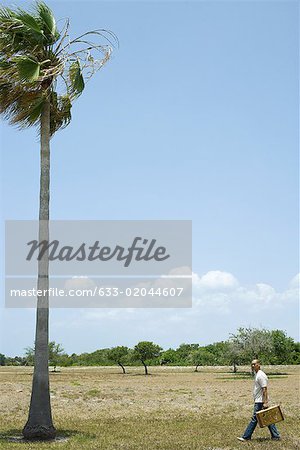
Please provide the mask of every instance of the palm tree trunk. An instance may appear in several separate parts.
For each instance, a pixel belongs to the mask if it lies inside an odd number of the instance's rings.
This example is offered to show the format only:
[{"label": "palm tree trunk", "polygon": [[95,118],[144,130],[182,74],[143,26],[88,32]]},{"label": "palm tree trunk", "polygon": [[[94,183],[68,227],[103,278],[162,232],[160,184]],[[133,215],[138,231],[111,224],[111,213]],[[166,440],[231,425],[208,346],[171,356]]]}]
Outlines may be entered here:
[{"label": "palm tree trunk", "polygon": [[[45,252],[38,264],[38,290],[42,290],[44,295],[37,298],[36,332],[34,370],[32,388],[31,400],[28,420],[23,430],[24,437],[30,439],[34,438],[45,439],[51,439],[55,437],[56,431],[53,425],[51,413],[49,381],[49,372],[48,363],[49,351],[48,347],[49,337],[48,325],[49,321],[49,300],[48,296],[49,282],[49,263],[48,252]],[[41,166],[40,179],[39,231],[39,242],[44,240],[49,242],[49,197],[50,175],[50,105],[49,101],[45,101],[41,116],[40,147],[40,162]]]}]

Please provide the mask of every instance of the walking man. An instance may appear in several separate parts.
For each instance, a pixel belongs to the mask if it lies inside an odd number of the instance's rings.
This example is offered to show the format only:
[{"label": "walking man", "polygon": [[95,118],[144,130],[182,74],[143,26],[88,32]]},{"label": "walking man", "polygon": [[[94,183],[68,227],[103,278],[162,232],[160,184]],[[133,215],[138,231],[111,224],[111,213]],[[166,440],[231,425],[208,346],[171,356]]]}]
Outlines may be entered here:
[{"label": "walking man", "polygon": [[[246,441],[250,440],[254,431],[256,427],[257,423],[256,413],[261,410],[268,407],[268,398],[267,385],[268,379],[266,375],[260,368],[260,363],[258,359],[254,359],[251,364],[252,371],[254,371],[254,387],[253,391],[254,403],[254,412],[250,422],[245,431],[242,437],[236,438],[241,441]],[[268,426],[271,436],[272,440],[280,440],[280,435],[274,423]]]}]

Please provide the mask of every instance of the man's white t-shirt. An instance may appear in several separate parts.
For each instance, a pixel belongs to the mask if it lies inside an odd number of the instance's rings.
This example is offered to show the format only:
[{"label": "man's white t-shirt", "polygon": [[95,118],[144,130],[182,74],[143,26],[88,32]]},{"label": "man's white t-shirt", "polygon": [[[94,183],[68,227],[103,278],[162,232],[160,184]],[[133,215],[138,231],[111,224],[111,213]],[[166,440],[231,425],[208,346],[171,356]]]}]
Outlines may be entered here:
[{"label": "man's white t-shirt", "polygon": [[257,370],[259,371],[255,374],[254,383],[253,395],[255,403],[263,402],[263,387],[267,387],[267,383],[268,379],[266,374],[261,370]]}]

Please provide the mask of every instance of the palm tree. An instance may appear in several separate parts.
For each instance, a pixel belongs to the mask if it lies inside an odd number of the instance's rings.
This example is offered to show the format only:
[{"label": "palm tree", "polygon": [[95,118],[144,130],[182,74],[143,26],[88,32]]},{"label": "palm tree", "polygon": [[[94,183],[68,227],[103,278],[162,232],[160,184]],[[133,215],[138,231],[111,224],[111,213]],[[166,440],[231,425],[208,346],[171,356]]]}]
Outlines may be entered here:
[{"label": "palm tree", "polygon": [[[13,9],[6,7],[0,7],[0,114],[21,129],[38,125],[40,138],[40,192],[39,215],[39,240],[49,241],[49,231],[50,143],[50,139],[56,131],[70,124],[72,103],[82,92],[88,79],[109,60],[113,45],[112,40],[116,41],[114,34],[104,30],[93,30],[71,40],[69,36],[69,20],[66,21],[61,31],[58,30],[53,13],[45,3],[37,2],[29,12],[17,7]],[[36,336],[35,341],[35,360],[29,416],[23,430],[24,438],[50,439],[55,437],[56,433],[52,420],[49,390],[48,349],[49,334],[48,332],[49,306],[48,294],[37,298]],[[38,264],[38,288],[47,293],[49,285],[48,269],[49,263],[48,256],[46,252]],[[100,45],[97,41],[105,39],[105,45]]]}]

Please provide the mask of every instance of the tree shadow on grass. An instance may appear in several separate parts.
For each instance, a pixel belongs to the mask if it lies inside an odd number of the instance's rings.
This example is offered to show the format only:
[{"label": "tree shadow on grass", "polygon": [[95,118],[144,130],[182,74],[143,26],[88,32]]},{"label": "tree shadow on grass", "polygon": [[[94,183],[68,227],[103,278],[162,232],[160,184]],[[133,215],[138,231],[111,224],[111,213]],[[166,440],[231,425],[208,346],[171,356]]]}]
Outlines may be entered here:
[{"label": "tree shadow on grass", "polygon": [[147,375],[143,372],[142,374],[142,372],[140,373],[129,373],[127,374],[133,377],[159,377],[160,375],[161,374],[157,374],[149,373],[149,371]]},{"label": "tree shadow on grass", "polygon": [[47,442],[49,444],[62,443],[66,442],[72,438],[80,435],[84,435],[88,439],[94,439],[97,437],[95,434],[84,432],[78,430],[62,429],[57,429],[57,435],[55,439],[44,440],[40,439],[25,439],[20,432],[20,429],[11,429],[4,432],[0,433],[0,442],[6,442],[6,444],[11,443],[36,443],[38,444]]},{"label": "tree shadow on grass", "polygon": [[[235,379],[249,379],[253,378],[253,375],[249,372],[239,372],[235,373],[231,372],[225,372],[221,373],[216,373],[217,378],[222,379],[232,380]],[[267,375],[270,378],[286,378],[291,374],[284,372],[268,372]]]},{"label": "tree shadow on grass", "polygon": [[128,369],[125,374],[120,371],[121,372],[107,372],[107,374],[111,377],[117,377],[121,378],[130,377],[143,377],[148,376],[155,377],[159,377],[165,374],[159,373],[154,373],[148,372],[148,375],[145,375],[145,372],[138,372],[138,373],[130,371],[130,369]]}]

